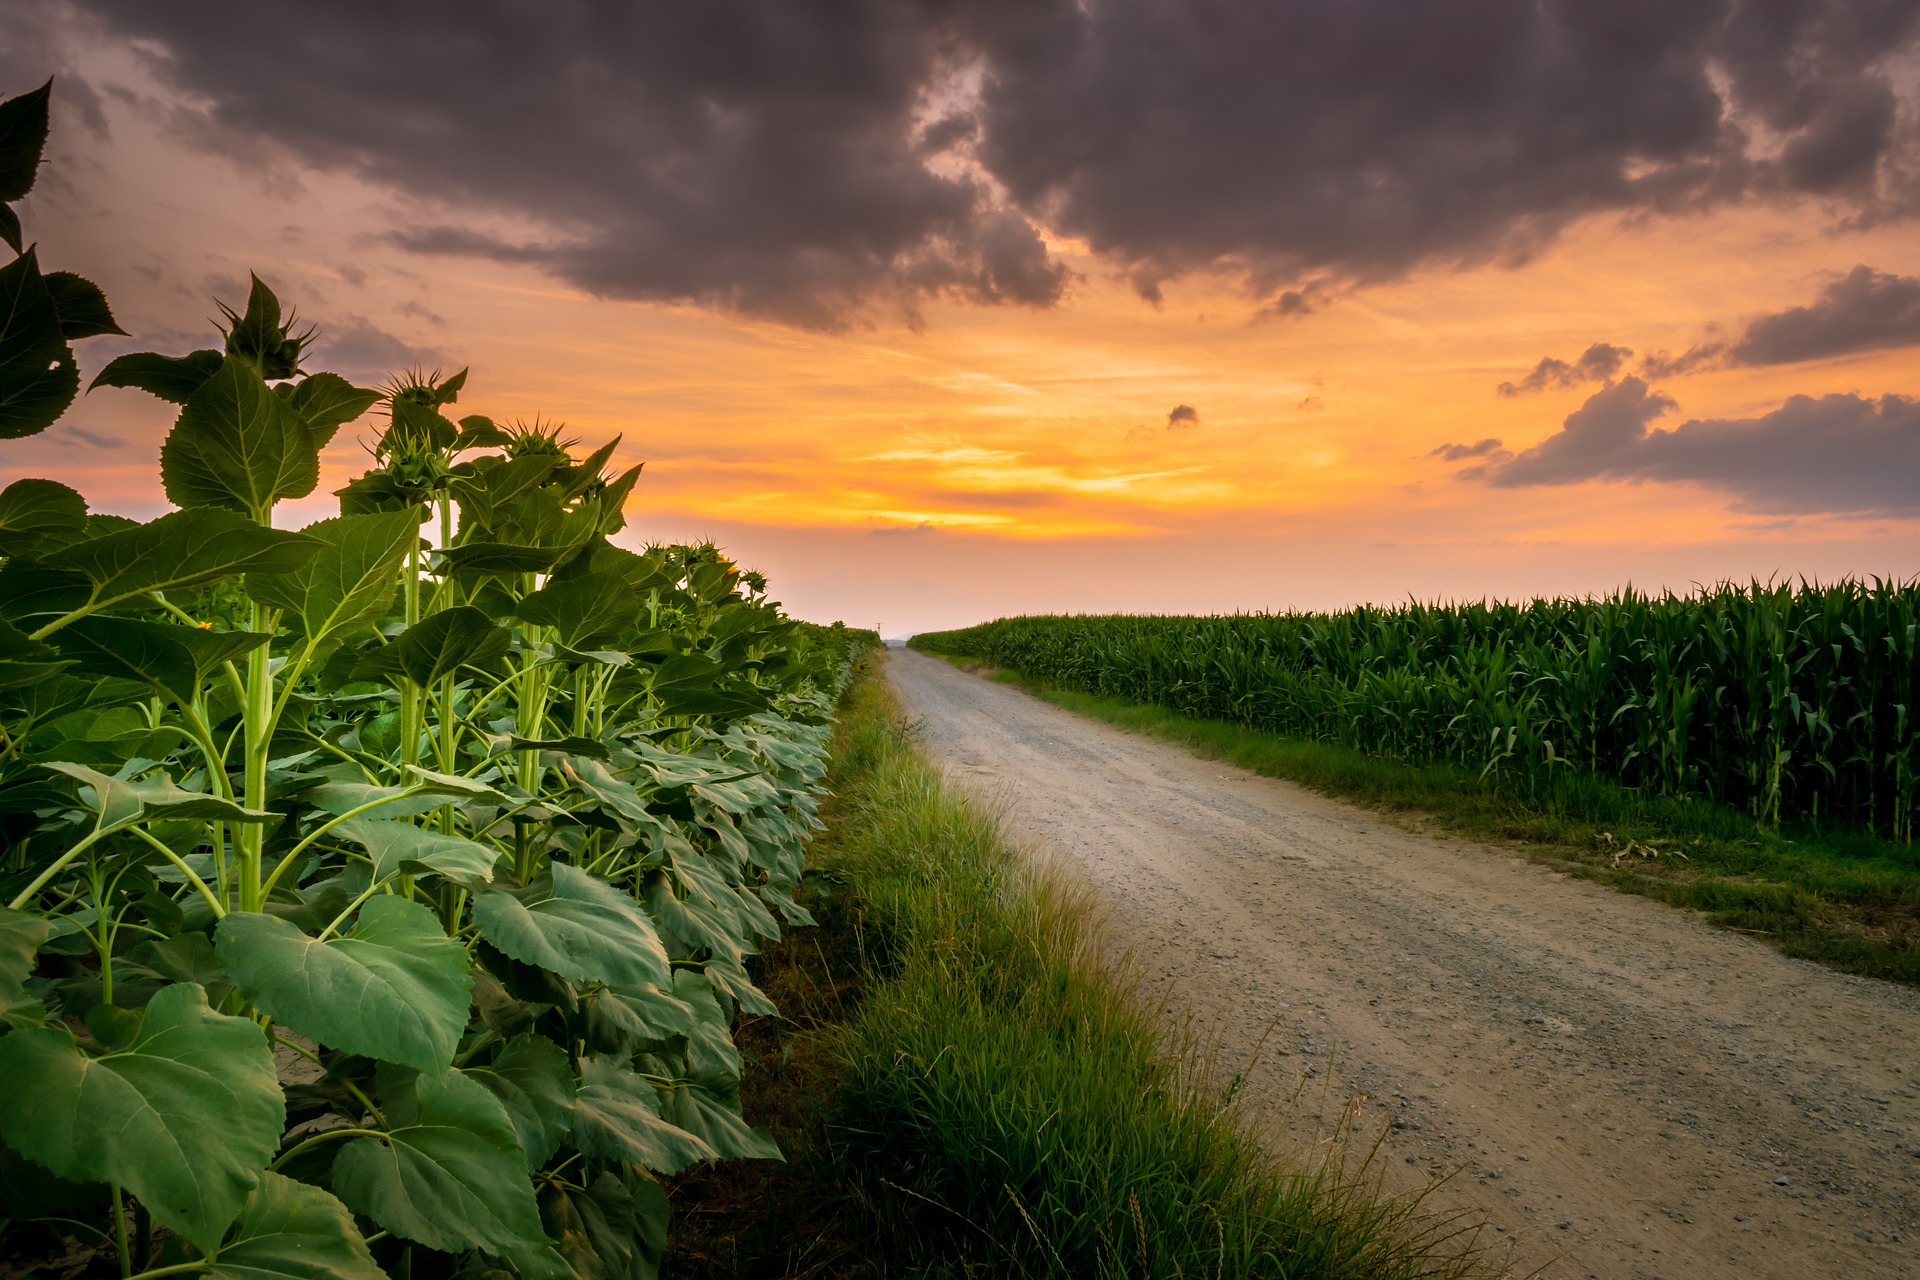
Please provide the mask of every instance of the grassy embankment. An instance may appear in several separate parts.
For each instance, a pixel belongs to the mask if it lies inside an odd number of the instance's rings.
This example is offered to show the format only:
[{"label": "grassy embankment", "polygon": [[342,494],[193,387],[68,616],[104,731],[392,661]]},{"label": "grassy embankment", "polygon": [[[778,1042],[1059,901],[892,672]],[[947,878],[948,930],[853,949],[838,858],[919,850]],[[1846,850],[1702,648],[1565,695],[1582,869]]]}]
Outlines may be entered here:
[{"label": "grassy embankment", "polygon": [[1516,843],[1530,857],[1575,875],[1704,913],[1717,924],[1767,937],[1787,953],[1841,970],[1920,986],[1920,850],[1873,836],[1798,825],[1765,832],[1742,810],[1702,800],[1677,800],[1643,793],[1591,774],[1563,771],[1544,784],[1532,777],[1520,786],[1450,764],[1416,765],[1383,759],[1346,745],[1282,736],[1225,721],[1192,717],[1162,707],[1062,689],[965,658],[933,653],[958,667],[1016,687],[1063,708],[1264,775],[1288,780],[1410,820],[1429,832]]},{"label": "grassy embankment", "polygon": [[762,957],[762,983],[788,1016],[748,1023],[738,1036],[750,1063],[743,1091],[748,1119],[770,1128],[790,1158],[786,1165],[735,1162],[685,1175],[673,1190],[679,1217],[665,1274],[695,1276],[1411,1277],[1476,1275],[1469,1229],[1373,1193],[1364,1156],[1328,1146],[1313,1169],[1285,1167],[1246,1134],[1206,1070],[1167,1050],[1152,1014],[1094,962],[1086,910],[1058,883],[1036,874],[1001,839],[992,816],[947,786],[912,745],[891,692],[871,675],[849,690],[838,731],[828,822],[809,859],[824,888],[811,902],[821,927],[794,931]]}]

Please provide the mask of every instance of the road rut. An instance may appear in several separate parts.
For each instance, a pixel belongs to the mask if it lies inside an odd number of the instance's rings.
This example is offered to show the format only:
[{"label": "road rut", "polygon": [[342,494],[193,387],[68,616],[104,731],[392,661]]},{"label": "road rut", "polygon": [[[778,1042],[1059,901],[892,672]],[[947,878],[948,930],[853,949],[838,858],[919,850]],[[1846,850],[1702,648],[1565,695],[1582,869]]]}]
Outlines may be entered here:
[{"label": "road rut", "polygon": [[1014,838],[1054,852],[1091,884],[1114,934],[1151,990],[1170,990],[1170,1016],[1190,1019],[1230,1071],[1256,1058],[1242,1092],[1251,1117],[1283,1141],[1314,1142],[1320,1120],[1292,1100],[1306,1076],[1310,1094],[1360,1098],[1360,1137],[1383,1131],[1387,1185],[1409,1191],[1453,1170],[1430,1203],[1481,1213],[1521,1270],[1548,1263],[1547,1277],[1920,1277],[1920,992],[1828,971],[1679,911],[1567,877],[1497,848],[1417,834],[1350,805],[1104,726],[922,655],[894,649],[888,671],[926,746],[955,779],[1002,804]]}]

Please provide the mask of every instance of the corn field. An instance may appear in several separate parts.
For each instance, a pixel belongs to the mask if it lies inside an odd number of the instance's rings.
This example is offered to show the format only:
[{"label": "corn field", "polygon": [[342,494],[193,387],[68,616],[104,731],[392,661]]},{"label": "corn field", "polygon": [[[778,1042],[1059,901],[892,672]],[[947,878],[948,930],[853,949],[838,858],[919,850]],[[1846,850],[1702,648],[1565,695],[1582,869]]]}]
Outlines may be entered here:
[{"label": "corn field", "polygon": [[1914,715],[1920,684],[1920,582],[1875,579],[1826,585],[1724,584],[1687,597],[1623,591],[1601,599],[1358,608],[1338,613],[1237,614],[1230,616],[1024,616],[914,638],[915,648],[981,659],[1072,690],[1130,699],[1283,734],[1346,744],[1409,763],[1456,762],[1494,780],[1534,778],[1563,768],[1599,774],[1651,793],[1708,799],[1741,808],[1767,828],[1798,821],[1862,829],[1911,843],[1919,762]]}]

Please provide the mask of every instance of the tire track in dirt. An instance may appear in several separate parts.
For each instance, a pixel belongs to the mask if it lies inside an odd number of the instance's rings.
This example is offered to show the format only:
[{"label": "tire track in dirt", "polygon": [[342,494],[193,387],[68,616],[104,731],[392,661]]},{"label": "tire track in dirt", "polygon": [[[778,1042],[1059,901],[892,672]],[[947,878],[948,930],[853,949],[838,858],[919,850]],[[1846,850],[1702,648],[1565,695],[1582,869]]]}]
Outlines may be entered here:
[{"label": "tire track in dirt", "polygon": [[1272,1029],[1241,1093],[1252,1117],[1300,1144],[1319,1137],[1314,1109],[1289,1105],[1304,1078],[1336,1118],[1349,1095],[1362,1095],[1358,1139],[1383,1130],[1387,1185],[1410,1191],[1453,1169],[1430,1203],[1481,1212],[1523,1270],[1552,1260],[1548,1277],[1920,1277],[1920,992],[1821,969],[1672,909],[1563,876],[1495,848],[1410,833],[1353,806],[1098,724],[914,652],[894,649],[888,672],[930,751],[958,781],[1003,804],[1012,836],[1061,856],[1089,882],[1149,990],[1171,989],[1171,1015],[1189,1018],[1229,1071],[1251,1060],[1262,1033]]}]

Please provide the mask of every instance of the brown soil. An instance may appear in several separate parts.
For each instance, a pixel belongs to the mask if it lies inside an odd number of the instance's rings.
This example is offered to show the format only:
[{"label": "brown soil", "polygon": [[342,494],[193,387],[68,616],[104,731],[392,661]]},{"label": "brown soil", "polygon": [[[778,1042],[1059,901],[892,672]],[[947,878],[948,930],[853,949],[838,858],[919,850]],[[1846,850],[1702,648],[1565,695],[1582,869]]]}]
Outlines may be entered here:
[{"label": "brown soil", "polygon": [[894,650],[888,671],[930,751],[957,779],[1003,805],[1010,833],[1085,876],[1140,976],[1170,993],[1169,1017],[1193,1022],[1229,1072],[1248,1067],[1242,1105],[1281,1142],[1314,1143],[1356,1097],[1363,1132],[1382,1131],[1387,1185],[1483,1215],[1522,1271],[1543,1265],[1546,1277],[1920,1277],[1920,992],[1825,970],[1684,913],[1561,874],[1498,848],[1413,833],[1352,806],[1095,723],[917,653]]}]

